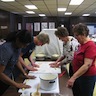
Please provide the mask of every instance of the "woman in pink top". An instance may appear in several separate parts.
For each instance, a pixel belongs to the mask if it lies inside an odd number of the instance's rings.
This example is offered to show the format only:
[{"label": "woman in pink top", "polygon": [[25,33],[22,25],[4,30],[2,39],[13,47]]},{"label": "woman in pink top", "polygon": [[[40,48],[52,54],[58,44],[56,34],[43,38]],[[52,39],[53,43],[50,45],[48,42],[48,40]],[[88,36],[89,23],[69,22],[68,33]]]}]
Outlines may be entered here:
[{"label": "woman in pink top", "polygon": [[96,46],[94,42],[88,37],[89,33],[89,30],[85,24],[80,23],[76,25],[75,25],[73,29],[74,35],[76,39],[77,39],[80,44],[79,48],[78,49],[74,54],[74,57],[72,63],[74,73],[72,77],[68,80],[67,85],[67,86],[72,88],[73,90],[73,96],[93,96],[93,92],[96,80]]}]

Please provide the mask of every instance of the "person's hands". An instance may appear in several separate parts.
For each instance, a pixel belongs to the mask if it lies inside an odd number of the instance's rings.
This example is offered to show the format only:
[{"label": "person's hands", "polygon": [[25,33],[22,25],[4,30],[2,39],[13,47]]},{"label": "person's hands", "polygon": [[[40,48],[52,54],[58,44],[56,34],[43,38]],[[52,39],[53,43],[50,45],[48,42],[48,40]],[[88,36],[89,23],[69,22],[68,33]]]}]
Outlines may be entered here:
[{"label": "person's hands", "polygon": [[54,66],[58,63],[54,62],[49,64],[51,68],[51,66]]},{"label": "person's hands", "polygon": [[28,79],[35,79],[37,77],[35,76],[31,76],[27,74],[24,74],[25,78]]},{"label": "person's hands", "polygon": [[72,88],[74,84],[75,80],[75,78],[71,77],[68,81],[66,86],[69,88]]},{"label": "person's hands", "polygon": [[60,66],[57,64],[52,64],[54,65],[50,65],[50,67],[55,68]]},{"label": "person's hands", "polygon": [[30,87],[32,86],[21,83],[16,83],[16,87],[21,89],[23,88],[27,89],[25,88],[32,88]]},{"label": "person's hands", "polygon": [[39,69],[39,65],[37,64],[32,64],[33,67],[38,67]]},{"label": "person's hands", "polygon": [[28,66],[27,69],[30,71],[38,71],[38,69],[36,69],[36,68],[32,66]]},{"label": "person's hands", "polygon": [[50,67],[56,68],[54,67],[59,67],[60,65],[59,61],[58,63],[55,62],[50,64],[49,63]]}]

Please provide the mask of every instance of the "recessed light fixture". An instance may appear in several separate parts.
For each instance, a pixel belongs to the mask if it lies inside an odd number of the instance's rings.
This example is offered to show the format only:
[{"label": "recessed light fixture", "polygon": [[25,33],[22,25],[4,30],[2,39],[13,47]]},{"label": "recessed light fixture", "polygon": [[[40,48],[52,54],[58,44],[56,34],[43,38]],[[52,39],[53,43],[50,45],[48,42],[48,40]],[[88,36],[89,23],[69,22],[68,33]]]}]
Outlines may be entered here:
[{"label": "recessed light fixture", "polygon": [[36,9],[38,8],[34,5],[25,5],[26,8],[31,9]]},{"label": "recessed light fixture", "polygon": [[58,8],[58,11],[66,11],[66,8]]},{"label": "recessed light fixture", "polygon": [[71,12],[66,12],[65,15],[71,15],[73,13]]},{"label": "recessed light fixture", "polygon": [[85,0],[71,0],[69,5],[79,5]]},{"label": "recessed light fixture", "polygon": [[12,2],[16,0],[2,0],[0,1],[7,2]]},{"label": "recessed light fixture", "polygon": [[35,14],[35,12],[33,11],[26,11],[26,13],[31,14]]},{"label": "recessed light fixture", "polygon": [[39,16],[47,16],[44,14],[39,14]]},{"label": "recessed light fixture", "polygon": [[89,16],[91,14],[84,14],[81,16]]}]

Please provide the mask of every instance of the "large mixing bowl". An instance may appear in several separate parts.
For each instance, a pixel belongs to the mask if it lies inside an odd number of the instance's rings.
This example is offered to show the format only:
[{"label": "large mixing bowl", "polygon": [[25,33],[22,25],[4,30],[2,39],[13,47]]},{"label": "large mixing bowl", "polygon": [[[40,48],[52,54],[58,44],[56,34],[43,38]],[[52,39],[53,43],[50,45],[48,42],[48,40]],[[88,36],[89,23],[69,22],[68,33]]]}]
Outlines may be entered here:
[{"label": "large mixing bowl", "polygon": [[57,85],[57,75],[55,74],[41,74],[40,77],[40,85],[41,89],[48,91],[55,89]]},{"label": "large mixing bowl", "polygon": [[41,60],[41,61],[45,60],[45,54],[41,53],[37,54],[36,55],[36,60]]},{"label": "large mixing bowl", "polygon": [[52,60],[57,60],[59,58],[59,54],[53,54],[51,57]]}]

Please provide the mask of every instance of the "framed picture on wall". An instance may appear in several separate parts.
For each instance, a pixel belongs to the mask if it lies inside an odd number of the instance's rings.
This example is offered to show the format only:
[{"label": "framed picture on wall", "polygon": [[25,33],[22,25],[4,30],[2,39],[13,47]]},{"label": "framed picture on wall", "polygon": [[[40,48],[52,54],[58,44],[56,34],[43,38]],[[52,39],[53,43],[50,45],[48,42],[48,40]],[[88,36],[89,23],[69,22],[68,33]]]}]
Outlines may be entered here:
[{"label": "framed picture on wall", "polygon": [[41,26],[42,31],[43,29],[47,29],[48,27],[48,26],[47,22],[43,22],[42,21]]},{"label": "framed picture on wall", "polygon": [[26,23],[26,30],[29,30],[27,31],[32,32],[33,35],[33,23]]},{"label": "framed picture on wall", "polygon": [[35,22],[34,25],[34,31],[40,31],[40,23],[39,22]]},{"label": "framed picture on wall", "polygon": [[49,29],[54,29],[55,27],[55,22],[49,22]]},{"label": "framed picture on wall", "polygon": [[21,23],[18,23],[18,30],[21,30]]}]

